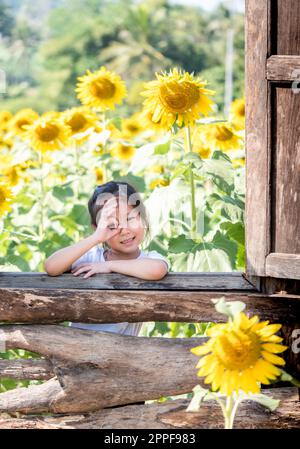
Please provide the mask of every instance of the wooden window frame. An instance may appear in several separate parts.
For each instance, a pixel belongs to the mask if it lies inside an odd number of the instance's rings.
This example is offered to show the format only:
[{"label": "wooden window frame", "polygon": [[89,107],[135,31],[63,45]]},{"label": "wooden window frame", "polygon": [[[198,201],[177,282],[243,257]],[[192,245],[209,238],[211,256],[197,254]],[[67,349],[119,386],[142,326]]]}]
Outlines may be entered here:
[{"label": "wooden window frame", "polygon": [[270,38],[271,34],[272,20],[275,15],[271,7],[275,9],[276,4],[270,0],[246,0],[245,26],[246,44],[246,233],[246,272],[248,277],[255,276],[270,277],[288,279],[300,279],[300,255],[284,253],[272,252],[272,180],[272,134],[271,93],[274,83],[290,83],[294,81],[295,73],[300,73],[300,56],[272,55],[274,44]]}]

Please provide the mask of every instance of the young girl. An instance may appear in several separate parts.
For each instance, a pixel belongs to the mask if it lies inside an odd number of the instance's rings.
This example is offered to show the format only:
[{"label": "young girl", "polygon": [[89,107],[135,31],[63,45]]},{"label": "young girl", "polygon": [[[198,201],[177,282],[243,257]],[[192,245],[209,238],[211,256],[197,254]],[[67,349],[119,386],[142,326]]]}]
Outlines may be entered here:
[{"label": "young girl", "polygon": [[[45,262],[45,270],[50,276],[55,276],[71,270],[74,276],[85,273],[83,279],[98,273],[109,273],[113,272],[136,277],[147,280],[159,280],[167,274],[169,267],[168,261],[156,251],[147,252],[140,250],[139,246],[149,231],[149,224],[145,207],[138,192],[128,183],[111,181],[97,187],[88,203],[88,207],[91,219],[91,224],[94,231],[90,236],[70,246],[55,252]],[[124,323],[101,324],[69,323],[73,327],[90,330],[112,332],[129,335],[138,335],[143,323]]]}]

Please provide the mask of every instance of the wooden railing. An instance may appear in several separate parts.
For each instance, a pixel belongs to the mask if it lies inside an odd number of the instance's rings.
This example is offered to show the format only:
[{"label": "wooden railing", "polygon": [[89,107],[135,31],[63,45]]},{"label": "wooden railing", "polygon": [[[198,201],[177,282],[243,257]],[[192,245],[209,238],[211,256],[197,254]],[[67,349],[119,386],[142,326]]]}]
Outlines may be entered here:
[{"label": "wooden railing", "polygon": [[[66,321],[91,323],[163,321],[184,322],[221,322],[224,316],[217,313],[211,300],[223,297],[246,302],[248,314],[259,314],[260,318],[276,322],[294,323],[299,320],[300,305],[299,296],[280,293],[269,295],[261,294],[239,273],[201,274],[197,273],[170,273],[163,280],[153,282],[116,274],[104,274],[87,279],[76,278],[70,274],[54,277],[41,273],[0,273],[0,352],[9,349],[23,349],[40,354],[41,359],[0,360],[0,377],[19,379],[44,380],[42,384],[11,390],[0,394],[0,427],[50,427],[167,428],[222,427],[222,419],[216,419],[208,411],[213,406],[209,403],[198,413],[185,412],[189,400],[183,399],[161,403],[130,405],[137,402],[158,399],[163,396],[173,396],[191,392],[195,385],[202,383],[195,368],[198,358],[190,352],[191,348],[200,344],[204,338],[191,338],[135,337],[110,333],[89,331],[67,327],[62,323]],[[300,413],[297,388],[276,388],[276,396],[282,399],[281,406],[272,416],[262,408],[246,404],[249,409],[247,419],[236,418],[239,427],[296,427],[300,421]],[[51,417],[40,415],[45,412],[55,414]],[[243,407],[240,413],[245,414]]]}]

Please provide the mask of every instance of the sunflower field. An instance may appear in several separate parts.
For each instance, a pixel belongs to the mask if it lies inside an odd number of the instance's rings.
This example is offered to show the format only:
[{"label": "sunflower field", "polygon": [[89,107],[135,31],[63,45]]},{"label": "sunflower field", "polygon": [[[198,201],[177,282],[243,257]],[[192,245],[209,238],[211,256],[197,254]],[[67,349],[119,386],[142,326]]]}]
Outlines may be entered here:
[{"label": "sunflower field", "polygon": [[[14,115],[5,110],[0,111],[0,212],[1,216],[0,263],[2,271],[44,271],[43,261],[58,249],[72,244],[92,233],[86,204],[95,186],[110,180],[123,180],[133,185],[143,197],[150,221],[151,237],[143,243],[144,249],[156,250],[168,258],[173,272],[220,272],[243,271],[245,261],[244,226],[245,183],[244,178],[244,126],[245,106],[243,98],[235,100],[231,106],[229,118],[225,119],[217,114],[213,98],[215,94],[199,76],[174,68],[168,72],[156,73],[154,80],[144,83],[141,110],[128,117],[118,116],[118,106],[126,101],[127,90],[125,83],[119,75],[103,66],[94,72],[88,71],[78,78],[75,92],[82,105],[60,112],[48,111],[40,115],[32,109],[21,109]],[[145,323],[142,334],[150,336],[163,335],[175,337],[180,336],[202,335],[211,324]],[[1,356],[12,358],[21,356],[30,357],[35,355],[24,351],[10,351]],[[16,383],[2,383],[2,389],[12,388]]]}]

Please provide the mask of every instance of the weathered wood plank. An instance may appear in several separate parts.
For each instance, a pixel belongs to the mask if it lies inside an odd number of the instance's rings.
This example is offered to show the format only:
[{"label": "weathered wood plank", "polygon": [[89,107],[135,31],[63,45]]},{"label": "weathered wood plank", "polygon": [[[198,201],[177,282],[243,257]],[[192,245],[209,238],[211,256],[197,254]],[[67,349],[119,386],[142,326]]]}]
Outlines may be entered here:
[{"label": "weathered wood plank", "polygon": [[278,81],[276,82],[285,81],[292,81],[290,82],[296,81],[300,79],[300,56],[272,55],[268,58],[267,63],[267,67],[266,74],[268,81]]},{"label": "weathered wood plank", "polygon": [[245,23],[246,29],[246,224],[246,269],[247,275],[265,276],[265,259],[270,250],[270,202],[269,191],[270,169],[270,149],[269,145],[270,119],[270,107],[269,84],[266,78],[266,60],[270,51],[270,1],[252,0],[246,0],[246,19]]},{"label": "weathered wood plank", "polygon": [[[105,409],[86,415],[72,415],[51,417],[47,416],[39,416],[12,418],[6,415],[0,416],[0,429],[7,429],[113,429],[204,429],[223,428],[223,418],[218,405],[214,401],[203,403],[199,412],[186,412],[190,399],[178,399],[161,403],[156,403],[141,405],[131,405],[122,407]],[[280,400],[280,406],[272,413],[261,405],[246,401],[241,404],[238,410],[235,421],[234,428],[266,429],[275,429],[284,428],[288,429],[299,428],[300,424],[300,405],[296,388],[283,388],[275,390],[264,390],[264,393]]]},{"label": "weathered wood plank", "polygon": [[273,253],[272,253],[267,256],[266,262],[266,266],[267,274],[274,277],[281,278],[300,279],[300,254]]},{"label": "weathered wood plank", "polygon": [[128,289],[133,290],[137,289],[150,290],[183,290],[187,291],[192,290],[244,290],[255,291],[255,288],[246,280],[241,272],[225,273],[170,273],[162,279],[158,281],[148,281],[133,277],[114,273],[96,275],[84,280],[82,276],[76,277],[71,274],[66,274],[54,277],[49,276],[45,273],[31,272],[27,273],[23,272],[0,272],[0,288],[58,288],[109,290],[124,290]]},{"label": "weathered wood plank", "polygon": [[300,55],[300,4],[299,0],[278,0],[275,2],[271,1],[277,8],[277,30],[274,30],[277,35],[277,54],[286,55]]},{"label": "weathered wood plank", "polygon": [[[277,85],[274,89],[274,95],[276,99],[276,116],[274,130],[274,145],[272,191],[272,196],[274,204],[272,218],[272,228],[273,232],[272,253],[298,254],[300,258],[300,159],[300,130],[299,126],[300,118],[300,94],[296,95],[289,86],[281,87]],[[292,258],[290,261],[290,270],[291,275],[287,277],[300,279],[300,263]],[[293,276],[294,272],[298,277]]]},{"label": "weathered wood plank", "polygon": [[0,378],[8,378],[20,380],[47,380],[55,376],[50,361],[45,359],[17,359],[9,360],[3,359],[5,360],[0,360]]},{"label": "weathered wood plank", "polygon": [[50,359],[56,376],[42,384],[8,391],[0,394],[0,411],[5,412],[39,413],[43,412],[62,413],[76,413],[97,410],[104,407],[124,404],[191,392],[195,385],[202,383],[195,368],[199,358],[190,352],[191,348],[203,343],[207,339],[199,338],[151,338],[126,336],[105,332],[95,332],[56,326],[41,325],[43,326],[2,326],[0,334],[0,344],[8,349],[17,347],[38,353]]},{"label": "weathered wood plank", "polygon": [[224,320],[224,316],[217,312],[212,301],[223,297],[227,300],[245,301],[248,314],[257,314],[263,319],[270,319],[274,322],[283,321],[293,323],[300,314],[300,296],[281,293],[270,295],[257,293],[208,291],[195,292],[150,290],[146,291],[106,290],[38,289],[10,289],[1,288],[0,293],[0,321],[7,323],[56,323],[67,321],[90,323],[105,323],[157,321],[198,322],[219,322]]}]

